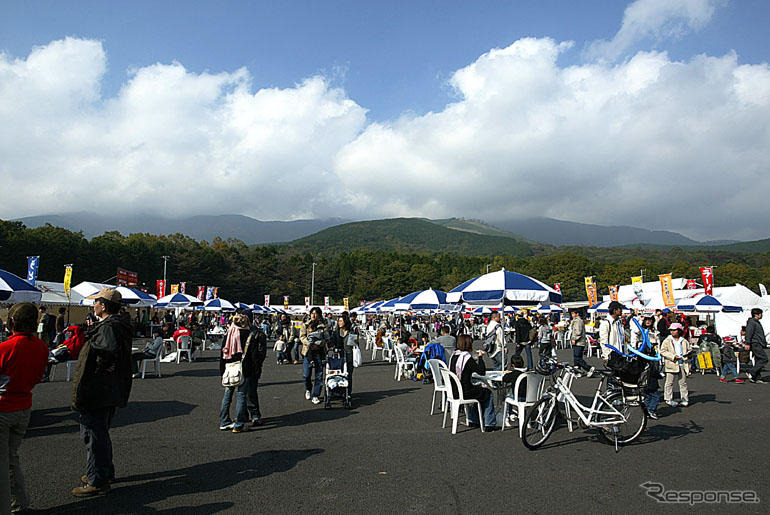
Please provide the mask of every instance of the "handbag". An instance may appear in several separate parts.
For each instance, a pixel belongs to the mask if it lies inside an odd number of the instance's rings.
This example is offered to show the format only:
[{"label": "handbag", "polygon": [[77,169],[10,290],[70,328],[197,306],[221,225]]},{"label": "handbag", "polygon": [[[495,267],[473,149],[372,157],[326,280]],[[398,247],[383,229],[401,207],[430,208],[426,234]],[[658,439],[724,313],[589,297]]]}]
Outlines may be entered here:
[{"label": "handbag", "polygon": [[242,362],[240,361],[225,363],[225,370],[222,379],[222,387],[237,387],[242,386],[245,380],[242,370]]},{"label": "handbag", "polygon": [[362,362],[362,354],[360,349],[358,345],[354,345],[353,348],[352,352],[353,358],[353,367],[356,368],[361,366]]}]

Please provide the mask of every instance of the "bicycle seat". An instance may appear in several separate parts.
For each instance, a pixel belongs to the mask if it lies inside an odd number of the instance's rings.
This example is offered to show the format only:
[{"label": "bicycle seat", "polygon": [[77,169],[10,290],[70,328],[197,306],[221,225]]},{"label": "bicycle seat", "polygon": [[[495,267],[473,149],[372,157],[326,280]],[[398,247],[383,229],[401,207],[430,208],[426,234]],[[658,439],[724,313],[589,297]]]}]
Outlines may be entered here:
[{"label": "bicycle seat", "polygon": [[610,369],[598,369],[594,371],[597,373],[599,373],[605,376],[612,376],[614,375],[614,371]]}]

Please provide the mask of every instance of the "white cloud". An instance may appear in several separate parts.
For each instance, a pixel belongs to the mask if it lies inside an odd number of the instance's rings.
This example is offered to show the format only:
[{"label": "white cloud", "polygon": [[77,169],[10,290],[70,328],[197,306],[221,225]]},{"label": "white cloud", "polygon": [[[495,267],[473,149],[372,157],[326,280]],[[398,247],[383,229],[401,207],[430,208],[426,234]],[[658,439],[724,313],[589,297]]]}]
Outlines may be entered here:
[{"label": "white cloud", "polygon": [[229,73],[192,73],[178,63],[153,65],[137,69],[114,97],[103,98],[99,85],[106,68],[105,51],[99,42],[67,38],[36,49],[24,60],[0,55],[0,173],[4,180],[0,217],[10,218],[43,213],[88,210],[150,211],[186,215],[197,213],[243,213],[263,219],[334,216],[368,218],[408,215],[434,217],[463,216],[491,220],[535,216],[674,229],[699,238],[767,237],[767,229],[757,221],[769,219],[765,193],[770,187],[770,75],[768,64],[743,65],[733,53],[721,57],[697,56],[686,62],[672,61],[665,52],[639,52],[618,65],[598,62],[562,67],[557,58],[571,43],[529,38],[489,52],[453,74],[450,81],[458,98],[440,111],[377,123],[367,122],[365,110],[322,76],[310,77],[287,89],[257,88],[245,68]]},{"label": "white cloud", "polygon": [[679,38],[688,32],[702,28],[711,18],[719,2],[718,0],[636,0],[625,9],[621,27],[612,39],[597,41],[590,45],[586,53],[587,57],[594,59],[613,61],[642,40],[649,38],[658,41],[669,38]]}]

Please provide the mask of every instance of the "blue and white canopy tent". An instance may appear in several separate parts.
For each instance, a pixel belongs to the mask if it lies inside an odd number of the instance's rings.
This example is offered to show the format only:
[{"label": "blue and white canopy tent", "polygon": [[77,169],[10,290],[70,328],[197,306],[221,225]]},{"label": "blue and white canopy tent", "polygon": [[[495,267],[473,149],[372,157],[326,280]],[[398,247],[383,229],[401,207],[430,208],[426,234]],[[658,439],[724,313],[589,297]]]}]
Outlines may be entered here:
[{"label": "blue and white canopy tent", "polygon": [[740,306],[728,305],[723,304],[719,299],[711,295],[702,295],[689,298],[680,299],[676,305],[676,310],[683,312],[698,312],[707,313],[730,312],[735,313],[743,311]]},{"label": "blue and white canopy tent", "polygon": [[378,312],[382,311],[383,312],[391,312],[396,311],[396,304],[400,301],[401,297],[396,297],[380,305],[377,309]]},{"label": "blue and white canopy tent", "polygon": [[447,295],[447,302],[452,303],[462,302],[472,305],[486,305],[490,306],[513,305],[529,306],[539,304],[562,303],[562,297],[560,293],[538,280],[522,274],[501,269],[466,281],[450,291]]},{"label": "blue and white canopy tent", "polygon": [[554,304],[541,304],[536,307],[536,311],[539,313],[544,314],[559,313],[563,313],[563,310],[561,306]]},{"label": "blue and white canopy tent", "polygon": [[177,308],[187,308],[201,306],[203,305],[203,301],[195,297],[181,293],[174,293],[159,299],[155,305],[156,308],[166,308],[170,309]]},{"label": "blue and white canopy tent", "polygon": [[214,298],[205,302],[202,309],[206,311],[235,311],[236,308],[233,304],[226,300],[221,298]]},{"label": "blue and white canopy tent", "polygon": [[73,287],[72,291],[84,297],[79,304],[89,306],[93,305],[93,300],[86,297],[93,295],[106,288],[116,289],[121,295],[121,304],[133,307],[149,307],[155,305],[157,301],[155,296],[149,294],[137,289],[124,286],[118,286],[84,281]]},{"label": "blue and white canopy tent", "polygon": [[237,302],[233,304],[237,310],[238,309],[239,309],[247,311],[251,311],[253,310],[251,306],[247,304],[241,302]]},{"label": "blue and white canopy tent", "polygon": [[11,273],[4,270],[0,270],[0,302],[7,303],[29,302],[36,303],[41,300],[42,292],[30,284],[25,280]]},{"label": "blue and white canopy tent", "polygon": [[[609,314],[609,305],[611,301],[603,301],[605,302],[598,303],[588,308],[587,311],[588,313]],[[627,305],[623,304],[623,313],[630,313],[631,309]]]},{"label": "blue and white canopy tent", "polygon": [[399,299],[395,304],[396,310],[411,311],[437,310],[447,303],[446,299],[447,295],[445,292],[431,289],[414,292]]}]

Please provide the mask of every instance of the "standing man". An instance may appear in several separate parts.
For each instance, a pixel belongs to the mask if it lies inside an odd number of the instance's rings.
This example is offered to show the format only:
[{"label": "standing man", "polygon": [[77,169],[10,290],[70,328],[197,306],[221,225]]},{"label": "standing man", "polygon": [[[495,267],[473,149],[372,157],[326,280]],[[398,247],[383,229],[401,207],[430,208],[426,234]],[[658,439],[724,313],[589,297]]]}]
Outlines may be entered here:
[{"label": "standing man", "polygon": [[491,317],[486,329],[485,336],[485,343],[489,344],[487,350],[485,350],[492,361],[494,369],[501,369],[504,358],[504,337],[503,328],[501,324],[501,316],[499,310],[492,313]]},{"label": "standing man", "polygon": [[[247,390],[246,397],[246,406],[253,427],[263,425],[259,403],[258,392],[258,385],[267,351],[267,336],[258,322],[251,324],[250,332],[247,339],[243,359],[242,368]],[[250,319],[249,315],[245,313],[242,315]]]},{"label": "standing man", "polygon": [[573,364],[577,367],[588,372],[587,377],[592,377],[595,369],[587,364],[584,359],[584,353],[586,342],[585,324],[578,311],[572,311],[572,319],[570,323],[570,338],[573,349]]},{"label": "standing man", "polygon": [[47,312],[46,306],[42,305],[39,308],[40,317],[38,329],[40,339],[51,349],[55,347],[56,325],[55,317]]},{"label": "standing man", "polygon": [[748,319],[746,326],[745,349],[751,351],[754,355],[756,365],[747,371],[748,380],[754,383],[765,383],[761,378],[761,371],[768,362],[767,355],[765,349],[767,343],[764,329],[760,321],[763,317],[763,311],[759,308],[753,308],[751,311],[751,318]]},{"label": "standing man", "polygon": [[531,347],[529,336],[532,326],[523,313],[517,313],[514,325],[515,332],[516,348],[514,352],[517,356],[521,354],[522,349],[526,350],[527,360],[527,370],[534,370]]},{"label": "standing man", "polygon": [[66,309],[63,307],[59,308],[55,323],[56,336],[55,337],[55,346],[61,345],[64,340],[64,332],[66,328]]},{"label": "standing man", "polygon": [[111,422],[117,407],[126,407],[132,386],[131,362],[131,326],[119,317],[121,295],[116,289],[106,288],[88,298],[94,299],[94,313],[99,320],[87,334],[85,343],[79,354],[77,368],[73,381],[72,409],[79,413],[80,433],[87,450],[86,474],[80,479],[85,485],[73,489],[72,494],[78,497],[89,497],[106,494],[115,475],[111,441],[109,433]]},{"label": "standing man", "polygon": [[616,301],[612,301],[609,305],[609,316],[601,321],[599,327],[599,337],[600,349],[602,358],[606,364],[613,349],[609,347],[613,347],[621,352],[624,352],[625,337],[622,316],[623,305]]},{"label": "standing man", "polygon": [[38,312],[32,303],[18,303],[9,310],[8,321],[9,329],[12,333],[9,339],[0,344],[0,514],[24,510],[29,504],[19,459],[18,451],[27,428],[31,412],[32,390],[43,378],[46,368],[49,349],[36,335]]}]

